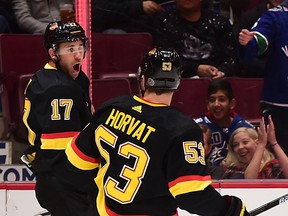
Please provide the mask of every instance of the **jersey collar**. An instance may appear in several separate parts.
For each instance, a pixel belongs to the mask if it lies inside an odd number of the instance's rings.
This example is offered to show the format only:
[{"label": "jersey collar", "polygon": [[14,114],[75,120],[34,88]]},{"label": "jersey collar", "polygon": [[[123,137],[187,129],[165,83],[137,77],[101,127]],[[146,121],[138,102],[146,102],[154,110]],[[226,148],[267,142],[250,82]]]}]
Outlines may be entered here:
[{"label": "jersey collar", "polygon": [[135,95],[134,94],[133,99],[139,102],[150,106],[159,107],[166,107],[169,105],[161,103],[156,103],[150,102],[146,100]]}]

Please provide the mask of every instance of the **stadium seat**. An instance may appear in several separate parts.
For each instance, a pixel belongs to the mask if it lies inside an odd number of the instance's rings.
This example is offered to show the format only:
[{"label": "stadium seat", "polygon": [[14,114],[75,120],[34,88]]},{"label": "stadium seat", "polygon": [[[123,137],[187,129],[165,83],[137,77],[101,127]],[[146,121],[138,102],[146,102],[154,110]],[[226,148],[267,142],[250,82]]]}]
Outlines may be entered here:
[{"label": "stadium seat", "polygon": [[227,78],[226,78],[231,84],[234,94],[234,96],[236,100],[236,109],[235,107],[236,112],[240,114],[241,116],[255,125],[258,125],[262,116],[260,106],[260,98],[262,90],[263,82],[263,78],[243,78],[233,77],[229,77]]},{"label": "stadium seat", "polygon": [[[21,75],[32,74],[44,66],[47,61],[47,55],[44,48],[43,41],[43,35],[21,34],[0,34],[0,78],[2,91],[1,94],[2,111],[4,124],[4,130],[1,136],[1,139],[8,139],[13,134],[19,132],[19,124],[22,124],[22,118],[23,106],[19,107],[19,85],[25,85],[28,81],[24,78],[20,78]],[[22,137],[17,134],[13,137],[16,139]],[[22,139],[18,141],[23,141]]]},{"label": "stadium seat", "polygon": [[92,79],[92,101],[93,105],[96,110],[106,101],[112,98],[123,95],[132,95],[132,93],[129,80],[125,78],[109,78],[105,79]]},{"label": "stadium seat", "polygon": [[193,118],[197,118],[198,117],[207,111],[207,96],[208,86],[210,82],[210,79],[206,78],[182,78],[181,81],[180,85],[178,89],[174,94],[171,105],[175,107],[184,113],[188,115]]},{"label": "stadium seat", "polygon": [[152,42],[152,36],[148,33],[136,33],[118,34],[114,34],[92,33],[92,79],[115,78],[128,78],[131,84],[132,91],[135,95],[139,93],[138,83],[135,81],[138,68],[145,53],[151,49],[153,45]]}]

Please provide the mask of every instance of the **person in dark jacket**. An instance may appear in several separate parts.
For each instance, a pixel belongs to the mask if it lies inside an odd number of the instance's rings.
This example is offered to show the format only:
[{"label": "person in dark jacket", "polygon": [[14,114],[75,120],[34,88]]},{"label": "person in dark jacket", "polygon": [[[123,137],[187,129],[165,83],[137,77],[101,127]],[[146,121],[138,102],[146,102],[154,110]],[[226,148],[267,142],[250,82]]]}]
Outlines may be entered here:
[{"label": "person in dark jacket", "polygon": [[134,0],[92,0],[92,31],[95,32],[120,33],[143,32],[151,32],[151,24],[154,14],[160,13],[164,11],[164,8],[159,4],[166,1],[156,1],[148,0],[150,1]]},{"label": "person in dark jacket", "polygon": [[236,52],[235,47],[236,43],[232,26],[227,18],[215,13],[202,5],[206,1],[198,0],[193,0],[189,1],[181,0],[176,0],[176,10],[163,13],[155,19],[154,26],[153,38],[155,46],[169,47],[173,47],[179,54],[183,63],[183,77],[192,77],[196,76],[201,77],[207,77],[214,79],[234,75],[236,68]]}]

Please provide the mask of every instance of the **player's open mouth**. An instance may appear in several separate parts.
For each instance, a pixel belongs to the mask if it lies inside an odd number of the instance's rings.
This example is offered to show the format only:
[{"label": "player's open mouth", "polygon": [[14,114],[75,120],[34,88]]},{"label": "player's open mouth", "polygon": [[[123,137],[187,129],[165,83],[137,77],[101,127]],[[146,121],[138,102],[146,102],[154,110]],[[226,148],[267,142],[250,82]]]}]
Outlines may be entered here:
[{"label": "player's open mouth", "polygon": [[80,71],[80,66],[82,65],[78,64],[75,64],[73,67],[74,70],[76,71]]}]

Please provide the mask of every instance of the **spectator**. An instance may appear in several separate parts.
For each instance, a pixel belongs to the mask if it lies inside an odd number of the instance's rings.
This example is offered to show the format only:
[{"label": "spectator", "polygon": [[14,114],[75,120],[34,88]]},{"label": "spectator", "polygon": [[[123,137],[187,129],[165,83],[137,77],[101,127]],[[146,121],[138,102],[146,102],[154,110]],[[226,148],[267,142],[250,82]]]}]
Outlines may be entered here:
[{"label": "spectator", "polygon": [[286,179],[287,177],[288,179],[288,158],[287,156],[281,147],[278,143],[277,139],[276,139],[274,123],[273,122],[271,116],[267,116],[269,117],[269,129],[267,132],[267,139],[268,147],[270,147],[270,149],[274,154],[278,160],[281,167],[282,172]]},{"label": "spectator", "polygon": [[210,129],[205,125],[201,124],[199,124],[203,134],[203,142],[205,153],[205,157],[206,163],[209,169],[209,172],[213,180],[214,179],[221,179],[224,173],[224,169],[225,170],[222,166],[212,166],[212,164],[207,159],[212,149],[212,133]]},{"label": "spectator", "polygon": [[288,63],[287,59],[288,53],[288,36],[287,38],[288,30],[288,1],[285,0],[282,4],[267,11],[263,14],[254,26],[251,31],[244,29],[239,33],[239,41],[241,45],[245,47],[243,55],[243,60],[250,60],[259,55],[261,55],[267,52],[267,61],[265,69],[264,82],[261,99],[262,110],[269,109],[275,126],[277,139],[285,152],[288,153],[288,107],[288,94],[287,96],[288,86],[287,80],[288,72]]},{"label": "spectator", "polygon": [[155,14],[163,12],[164,8],[159,4],[168,0],[157,1],[147,0],[149,1],[139,0],[92,0],[92,32],[118,33],[144,32],[151,32],[151,23]]},{"label": "spectator", "polygon": [[233,22],[233,26],[234,24],[236,28],[237,27],[239,20],[243,15],[246,11],[250,10],[257,6],[258,4],[262,3],[263,0],[221,0],[221,4],[223,5],[223,10],[224,8],[229,11],[231,6],[233,15],[232,16]]},{"label": "spectator", "polygon": [[5,16],[1,14],[0,15],[0,33],[11,33],[11,29],[9,24]]},{"label": "spectator", "polygon": [[203,133],[203,143],[205,152],[205,156],[209,155],[210,151],[211,153],[212,145],[212,133],[210,129],[207,126],[200,124],[199,125]]},{"label": "spectator", "polygon": [[208,90],[207,105],[208,111],[199,118],[195,119],[198,124],[202,124],[207,126],[212,132],[212,150],[208,156],[208,160],[212,166],[220,166],[223,159],[227,156],[228,148],[228,142],[231,135],[237,128],[242,127],[246,127],[253,128],[253,125],[251,124],[234,111],[236,105],[236,101],[233,95],[233,90],[228,80],[222,79],[216,79],[211,81],[209,85]]},{"label": "spectator", "polygon": [[245,216],[249,215],[240,199],[235,197],[226,196],[231,202],[227,202],[211,185],[211,179],[205,164],[202,132],[198,125],[191,119],[170,106],[174,91],[178,88],[181,76],[180,58],[174,50],[157,48],[148,52],[140,68],[138,76],[143,94],[143,98],[136,96],[123,96],[112,99],[98,109],[90,123],[66,149],[66,154],[70,162],[79,169],[89,170],[99,166],[99,172],[94,182],[98,185],[99,193],[97,199],[97,209],[101,215],[177,215],[177,207],[193,213],[205,216],[219,215],[234,216]]},{"label": "spectator", "polygon": [[[263,119],[262,120],[258,133],[255,129],[242,127],[235,130],[231,136],[228,147],[229,151],[226,160],[226,164],[228,168],[225,173],[223,178],[227,178],[234,179],[234,178],[241,179],[243,178],[248,179],[276,179],[288,177],[287,167],[288,163],[288,159],[284,152],[278,144],[275,136],[274,125],[270,116],[270,122],[267,128],[267,132],[266,131]],[[278,161],[275,157],[273,153],[269,151],[266,147],[268,144],[278,156]],[[267,133],[270,137],[267,145]],[[269,140],[273,142],[274,143],[270,143]]]},{"label": "spectator", "polygon": [[40,205],[47,210],[54,216],[93,216],[97,215],[95,205],[89,198],[88,193],[95,198],[95,189],[89,180],[94,178],[96,174],[94,170],[87,172],[83,172],[71,170],[66,167],[65,156],[65,149],[70,140],[82,130],[90,120],[92,116],[86,91],[88,78],[81,70],[81,65],[84,58],[87,40],[84,30],[78,23],[57,21],[49,23],[46,28],[44,39],[45,48],[49,57],[49,62],[41,69],[33,75],[26,88],[23,121],[28,130],[28,139],[31,146],[20,159],[33,169],[36,175],[36,186],[35,190],[37,199]]},{"label": "spectator", "polygon": [[9,0],[0,0],[0,33],[19,33],[20,31],[17,24],[12,7],[11,1]]},{"label": "spectator", "polygon": [[183,64],[183,77],[192,77],[196,76],[203,77],[209,77],[213,79],[233,75],[236,69],[235,40],[232,27],[228,19],[217,14],[203,6],[204,1],[200,0],[189,1],[181,0],[176,0],[176,10],[159,15],[154,24],[154,29],[153,38],[155,44],[164,47],[172,47],[180,54]]},{"label": "spectator", "polygon": [[237,31],[236,33],[238,38],[238,36],[242,29],[251,29],[256,22],[263,13],[272,8],[281,4],[284,0],[262,0],[261,2],[257,4],[257,5],[249,10],[245,11],[245,13],[241,17],[239,21],[239,23],[237,27]]},{"label": "spectator", "polygon": [[[256,21],[258,20],[261,15],[269,9],[276,6],[280,5],[283,1],[284,0],[263,0],[263,1],[253,8],[247,11],[240,17],[239,21],[235,35],[238,37],[242,29],[251,29]],[[267,60],[267,56],[264,52],[264,54],[248,60],[246,61],[239,61],[240,65],[240,69],[239,71],[240,73],[235,75],[242,77],[264,77],[265,65]]]},{"label": "spectator", "polygon": [[[50,22],[55,21],[61,21],[60,12],[60,5],[68,4],[72,4],[74,8],[74,0],[40,0],[36,1],[30,0],[11,0],[16,18],[18,24],[21,30],[25,33],[31,33],[44,34],[46,27]],[[71,20],[75,20],[75,14],[73,11],[71,15]]]}]

